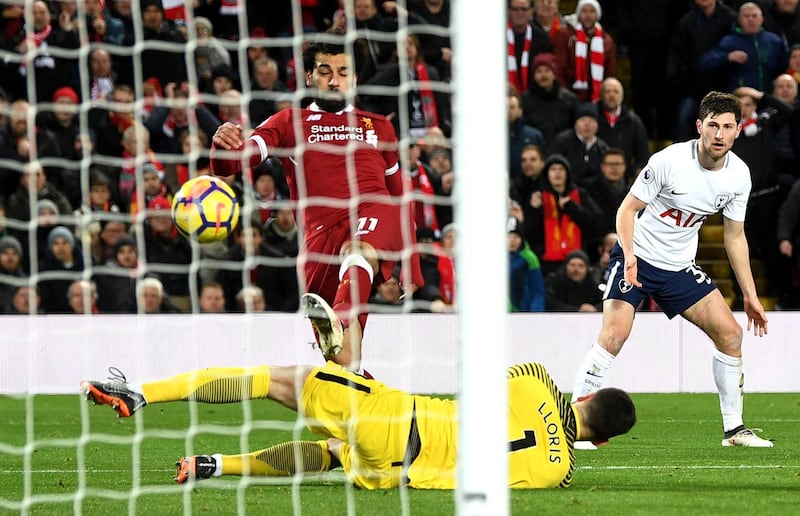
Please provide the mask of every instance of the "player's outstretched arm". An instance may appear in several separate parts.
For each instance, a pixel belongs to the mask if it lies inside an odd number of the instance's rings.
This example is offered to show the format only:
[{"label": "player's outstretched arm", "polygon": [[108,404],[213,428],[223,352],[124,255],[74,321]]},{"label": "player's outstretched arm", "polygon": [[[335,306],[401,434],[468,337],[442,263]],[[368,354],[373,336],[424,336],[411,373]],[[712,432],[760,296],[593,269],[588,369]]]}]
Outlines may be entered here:
[{"label": "player's outstretched arm", "polygon": [[262,159],[261,151],[256,143],[249,139],[242,139],[242,126],[226,122],[218,127],[213,137],[210,154],[211,168],[214,175],[226,177],[237,173],[242,170],[244,162],[252,168],[261,163]]}]

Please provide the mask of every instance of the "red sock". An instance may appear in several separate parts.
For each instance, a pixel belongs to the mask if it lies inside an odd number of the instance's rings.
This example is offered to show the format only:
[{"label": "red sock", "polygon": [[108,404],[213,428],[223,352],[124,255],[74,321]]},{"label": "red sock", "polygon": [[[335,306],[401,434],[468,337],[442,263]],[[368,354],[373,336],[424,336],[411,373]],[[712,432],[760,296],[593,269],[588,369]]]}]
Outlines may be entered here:
[{"label": "red sock", "polygon": [[357,266],[351,266],[345,272],[338,286],[333,306],[332,307],[343,323],[344,327],[348,327],[353,316],[350,312],[351,308],[355,306],[360,311],[367,304],[372,287],[370,279],[370,274],[364,268]]}]

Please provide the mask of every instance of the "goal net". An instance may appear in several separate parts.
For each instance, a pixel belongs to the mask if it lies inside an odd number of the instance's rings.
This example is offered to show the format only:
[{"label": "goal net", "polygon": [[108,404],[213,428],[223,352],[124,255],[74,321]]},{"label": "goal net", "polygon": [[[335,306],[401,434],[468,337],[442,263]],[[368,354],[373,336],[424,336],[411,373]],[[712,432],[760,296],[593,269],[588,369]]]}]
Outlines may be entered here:
[{"label": "goal net", "polygon": [[[245,475],[182,485],[172,483],[172,462],[182,456],[217,453],[246,454],[286,440],[318,440],[295,414],[263,399],[222,406],[181,403],[149,407],[132,418],[116,420],[106,408],[93,408],[75,396],[80,379],[105,380],[109,366],[118,368],[136,385],[191,370],[218,367],[323,363],[308,321],[298,313],[304,282],[303,235],[310,229],[292,215],[314,205],[338,206],[336,199],[290,199],[285,168],[280,153],[231,181],[242,202],[240,230],[223,242],[202,245],[177,235],[167,221],[171,196],[186,180],[209,172],[210,140],[221,122],[240,123],[246,134],[283,107],[306,107],[314,95],[304,72],[302,49],[332,27],[342,29],[345,48],[360,68],[357,90],[347,101],[389,118],[397,133],[401,169],[410,185],[399,199],[416,225],[416,245],[406,230],[398,267],[370,300],[370,321],[364,337],[363,367],[388,385],[416,393],[459,395],[458,490],[439,494],[439,504],[465,514],[507,513],[505,399],[507,271],[505,233],[507,186],[504,173],[487,182],[481,156],[488,152],[495,163],[506,163],[504,8],[473,9],[462,2],[298,1],[60,0],[4,2],[5,39],[0,42],[2,68],[0,181],[5,232],[0,247],[19,252],[19,271],[0,271],[3,337],[0,343],[0,407],[10,415],[0,437],[1,512],[38,513],[264,513],[316,513],[411,512],[416,494],[402,486],[388,502],[362,496],[339,469],[317,476],[264,477]],[[415,252],[438,273],[440,291],[401,296],[396,284],[410,284],[410,263]],[[460,229],[455,249],[445,247],[455,225]],[[349,146],[347,167],[352,179],[356,166]],[[344,203],[352,216],[359,198]],[[458,289],[452,274],[458,261]]]}]

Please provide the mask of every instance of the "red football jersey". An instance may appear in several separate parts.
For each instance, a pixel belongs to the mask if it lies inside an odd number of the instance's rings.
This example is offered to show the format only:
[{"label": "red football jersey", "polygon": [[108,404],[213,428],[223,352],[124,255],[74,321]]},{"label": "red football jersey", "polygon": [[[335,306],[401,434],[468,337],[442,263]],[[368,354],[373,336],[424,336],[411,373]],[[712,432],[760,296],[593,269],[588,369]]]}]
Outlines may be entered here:
[{"label": "red football jersey", "polygon": [[402,194],[402,189],[391,191],[387,183],[401,185],[396,136],[393,126],[383,116],[349,107],[337,113],[323,111],[314,104],[305,109],[291,108],[277,113],[258,126],[249,139],[258,146],[262,160],[269,156],[281,158],[292,200],[305,199],[309,204],[299,206],[298,211],[302,214],[307,238],[349,217],[348,201],[357,196],[362,201],[389,201],[388,196]]}]

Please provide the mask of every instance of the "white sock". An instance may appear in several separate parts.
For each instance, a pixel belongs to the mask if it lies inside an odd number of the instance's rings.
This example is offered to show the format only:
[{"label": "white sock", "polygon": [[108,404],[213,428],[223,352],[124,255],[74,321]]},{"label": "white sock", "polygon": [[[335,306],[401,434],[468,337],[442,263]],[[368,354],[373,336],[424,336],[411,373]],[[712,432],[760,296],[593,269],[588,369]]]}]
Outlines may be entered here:
[{"label": "white sock", "polygon": [[742,359],[724,354],[715,348],[713,352],[712,370],[719,394],[721,411],[724,431],[729,431],[743,425],[742,405],[743,401],[743,385],[744,377],[742,367]]},{"label": "white sock", "polygon": [[602,388],[604,378],[615,356],[596,343],[592,347],[586,355],[579,367],[576,375],[574,387],[572,393],[572,402],[576,401],[581,397],[592,393]]},{"label": "white sock", "polygon": [[218,477],[222,476],[222,454],[213,454],[211,457],[215,459],[216,466],[215,470],[212,475],[214,477]]}]

